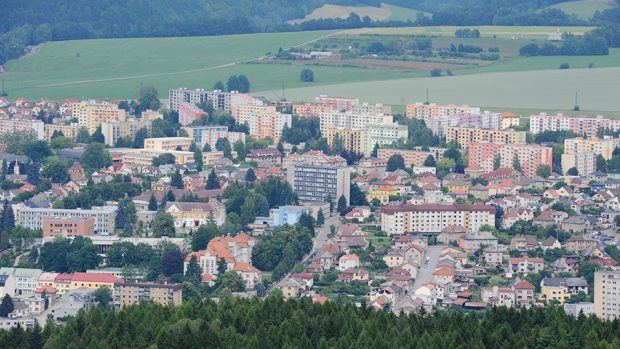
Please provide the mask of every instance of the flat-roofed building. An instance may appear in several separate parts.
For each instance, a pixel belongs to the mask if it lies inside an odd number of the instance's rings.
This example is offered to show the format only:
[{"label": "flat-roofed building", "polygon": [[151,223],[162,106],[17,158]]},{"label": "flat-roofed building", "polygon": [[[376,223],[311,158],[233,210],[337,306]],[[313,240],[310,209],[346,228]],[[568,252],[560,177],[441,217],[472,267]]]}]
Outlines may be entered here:
[{"label": "flat-roofed building", "polygon": [[407,204],[393,205],[382,207],[381,212],[381,230],[385,232],[389,235],[401,235],[409,232],[432,233],[441,233],[445,228],[452,227],[461,227],[470,232],[478,232],[483,225],[493,225],[495,221],[495,208],[479,203],[471,205],[463,204],[425,204],[421,205]]},{"label": "flat-roofed building", "polygon": [[221,138],[225,138],[229,140],[230,144],[233,145],[237,142],[245,143],[245,133],[241,132],[230,132],[227,126],[199,126],[195,127],[183,127],[182,129],[186,131],[190,139],[191,137],[194,141],[201,149],[204,148],[205,144],[209,144],[211,150],[215,150],[216,146],[217,140]]},{"label": "flat-roofed building", "polygon": [[170,151],[189,151],[192,142],[192,138],[186,137],[164,137],[162,138],[149,138],[145,139],[144,144],[144,150]]},{"label": "flat-roofed building", "polygon": [[50,142],[54,134],[62,133],[63,136],[72,140],[76,139],[80,129],[82,127],[77,124],[44,124],[44,139],[48,142]]},{"label": "flat-roofed building", "polygon": [[106,145],[114,146],[120,138],[127,138],[132,141],[133,141],[137,133],[142,129],[147,129],[147,135],[150,135],[152,122],[134,118],[131,118],[124,121],[106,121],[101,124],[101,130],[105,140]]},{"label": "flat-roofed building", "polygon": [[[586,175],[596,171],[596,158],[599,154],[606,160],[612,159],[613,151],[620,146],[620,138],[600,138],[596,137],[585,139],[582,137],[575,137],[577,138],[566,139],[564,143],[564,152],[562,155],[562,170],[565,174],[571,167],[576,167],[580,175]],[[587,153],[592,153],[588,155],[583,155]]]},{"label": "flat-roofed building", "polygon": [[134,279],[125,279],[127,280],[114,282],[114,303],[116,307],[121,308],[129,305],[138,304],[141,302],[151,302],[163,305],[182,305],[182,284],[162,282],[147,282]]},{"label": "flat-roofed building", "polygon": [[208,114],[197,106],[193,104],[183,102],[178,104],[179,124],[183,126],[191,125],[195,120],[200,120],[204,116],[208,116]]},{"label": "flat-roofed building", "polygon": [[437,160],[436,153],[432,151],[412,150],[399,149],[379,148],[377,154],[377,158],[383,160],[388,160],[392,156],[397,154],[402,156],[404,160],[406,166],[410,167],[413,166],[423,166],[426,159],[431,156]]},{"label": "flat-roofed building", "polygon": [[232,115],[239,124],[247,124],[249,128],[249,134],[257,138],[272,138],[274,143],[278,143],[282,135],[283,127],[292,127],[292,115],[282,113],[276,110],[276,106],[267,106],[246,104],[238,106],[232,107]]},{"label": "flat-roofed building", "polygon": [[31,229],[42,230],[44,225],[43,223],[45,219],[52,218],[56,219],[64,217],[73,218],[80,217],[91,218],[95,218],[95,226],[94,233],[100,235],[111,235],[114,231],[116,214],[117,210],[117,206],[101,206],[103,207],[93,206],[90,210],[76,209],[65,209],[43,208],[31,208],[21,203],[13,206],[16,220],[16,224]]},{"label": "flat-roofed building", "polygon": [[473,128],[452,127],[448,127],[446,131],[446,143],[449,143],[453,141],[457,142],[463,149],[467,149],[471,143],[478,142],[485,142],[507,144],[519,144],[526,143],[526,133],[523,131],[515,131],[511,129],[505,130],[496,130]]},{"label": "flat-roofed building", "polygon": [[32,131],[35,136],[38,140],[44,140],[44,123],[39,120],[26,120],[18,119],[0,118],[0,134],[11,133],[18,131]]},{"label": "flat-roofed building", "polygon": [[78,119],[78,124],[87,128],[90,134],[94,133],[99,126],[104,122],[109,121],[124,121],[126,117],[126,111],[117,107],[119,106],[108,101],[98,100],[89,100],[71,104],[72,117]]},{"label": "flat-roofed building", "polygon": [[90,236],[94,235],[95,227],[95,217],[50,217],[43,219],[43,237],[54,236],[66,237],[71,236]]},{"label": "flat-roofed building", "polygon": [[494,163],[497,157],[500,161],[500,167],[505,168],[505,167],[512,168],[515,160],[518,160],[521,167],[521,172],[525,175],[531,177],[535,176],[538,168],[542,165],[546,165],[552,168],[552,160],[553,152],[551,147],[547,147],[536,144],[507,144],[484,142],[474,142],[469,145],[468,154],[469,167],[476,165],[486,172],[490,172],[494,170]]},{"label": "flat-roofed building", "polygon": [[594,281],[594,312],[600,319],[612,321],[620,318],[620,268],[615,268],[611,270],[599,270],[595,272]]}]

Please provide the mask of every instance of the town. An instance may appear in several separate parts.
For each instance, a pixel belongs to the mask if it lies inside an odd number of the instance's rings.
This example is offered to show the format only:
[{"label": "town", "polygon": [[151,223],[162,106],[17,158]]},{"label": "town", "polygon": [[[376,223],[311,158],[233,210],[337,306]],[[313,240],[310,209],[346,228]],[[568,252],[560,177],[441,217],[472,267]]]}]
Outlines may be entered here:
[{"label": "town", "polygon": [[408,314],[446,309],[483,310],[489,307],[535,308],[560,307],[571,316],[592,315],[612,321],[620,316],[620,248],[620,120],[601,116],[549,114],[518,115],[510,111],[486,111],[474,106],[413,102],[402,107],[322,95],[309,102],[274,101],[233,91],[182,88],[170,90],[165,100],[153,87],[146,87],[138,100],[37,100],[0,98],[0,158],[2,165],[0,184],[0,328],[30,327],[50,321],[63,323],[83,309],[94,307],[116,309],[146,301],[167,305],[231,297],[259,297],[306,298],[316,303],[366,304],[379,311]]}]

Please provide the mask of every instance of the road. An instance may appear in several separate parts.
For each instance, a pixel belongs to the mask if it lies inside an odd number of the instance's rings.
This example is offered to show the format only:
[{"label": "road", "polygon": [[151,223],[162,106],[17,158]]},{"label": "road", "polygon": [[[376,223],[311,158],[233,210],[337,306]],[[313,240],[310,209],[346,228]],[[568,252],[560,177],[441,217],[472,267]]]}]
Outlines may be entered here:
[{"label": "road", "polygon": [[[421,286],[425,284],[433,281],[433,274],[437,265],[438,261],[440,255],[442,250],[445,246],[436,246],[431,246],[426,250],[424,259],[419,269],[417,277],[414,283],[413,289],[414,291]],[[427,257],[429,258],[429,262],[426,268],[424,268],[424,263]]]},{"label": "road", "polygon": [[[315,236],[313,240],[313,247],[309,253],[305,255],[303,259],[298,263],[305,264],[320,251],[329,238],[330,228],[331,225],[338,227],[340,218],[341,218],[337,213],[336,215],[326,218],[323,226],[315,229]],[[278,283],[289,278],[293,272],[291,271],[285,275]],[[269,289],[276,285],[277,283],[273,283]]]}]

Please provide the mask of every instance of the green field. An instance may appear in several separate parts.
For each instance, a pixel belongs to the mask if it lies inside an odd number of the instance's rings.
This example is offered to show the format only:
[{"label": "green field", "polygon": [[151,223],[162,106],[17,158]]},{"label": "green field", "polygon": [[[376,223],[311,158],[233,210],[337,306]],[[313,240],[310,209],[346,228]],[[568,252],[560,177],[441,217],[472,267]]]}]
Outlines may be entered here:
[{"label": "green field", "polygon": [[[583,109],[598,110],[620,110],[615,96],[609,98],[609,91],[617,91],[617,84],[609,85],[605,81],[620,78],[619,69],[601,69],[620,66],[620,49],[612,49],[609,56],[565,57],[518,57],[518,47],[533,40],[540,41],[553,27],[477,27],[484,37],[478,39],[455,38],[453,34],[458,27],[399,28],[238,35],[211,37],[85,40],[46,43],[30,55],[8,63],[3,77],[11,100],[19,97],[60,99],[66,97],[89,98],[136,98],[141,84],[155,86],[164,98],[168,89],[181,87],[196,88],[210,88],[218,80],[226,81],[230,75],[246,74],[251,82],[251,89],[269,98],[276,98],[285,86],[287,99],[310,99],[320,93],[357,95],[364,100],[397,104],[421,100],[426,87],[432,88],[434,97],[443,102],[468,103],[490,107],[541,108],[570,108],[575,90],[584,91]],[[387,67],[353,67],[342,61],[343,66],[318,65],[321,61],[298,62],[264,59],[265,54],[297,46],[308,48],[332,43],[352,33],[367,33],[364,40],[385,40],[371,33],[389,33],[433,35],[433,46],[445,47],[451,43],[475,44],[484,47],[499,47],[505,59],[485,66],[465,65],[453,71],[454,77],[429,78],[428,68],[415,67],[394,69]],[[305,83],[299,80],[300,70],[308,66],[314,71],[315,83]],[[559,29],[581,34],[592,28],[572,27]],[[496,84],[511,87],[510,92],[494,93]],[[567,71],[559,71],[558,66],[566,61],[572,68]],[[467,86],[490,88],[482,94]],[[574,69],[587,68],[591,63],[595,69]]]},{"label": "green field", "polygon": [[575,91],[579,92],[579,103],[582,110],[620,111],[620,100],[618,96],[618,77],[620,77],[620,68],[614,68],[553,70],[494,73],[433,78],[404,79],[354,83],[291,89],[287,91],[287,98],[294,100],[310,100],[321,93],[334,96],[355,97],[368,102],[380,102],[396,105],[425,100],[426,88],[430,90],[430,101],[441,103],[460,103],[500,108],[525,108],[551,110],[564,110],[574,105]]},{"label": "green field", "polygon": [[573,14],[582,19],[586,20],[592,18],[596,11],[601,11],[612,8],[616,6],[615,0],[577,0],[575,1],[571,1],[560,3],[550,7],[559,9],[568,14]]}]

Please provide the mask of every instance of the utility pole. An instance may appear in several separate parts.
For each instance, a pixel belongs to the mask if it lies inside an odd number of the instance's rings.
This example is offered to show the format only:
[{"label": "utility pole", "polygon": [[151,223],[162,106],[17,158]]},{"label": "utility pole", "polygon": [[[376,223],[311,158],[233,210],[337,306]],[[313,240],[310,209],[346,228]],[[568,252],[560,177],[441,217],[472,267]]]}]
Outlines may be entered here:
[{"label": "utility pole", "polygon": [[578,104],[578,93],[576,90],[575,97],[575,104],[573,108],[573,111],[579,111],[580,109],[580,108]]}]

